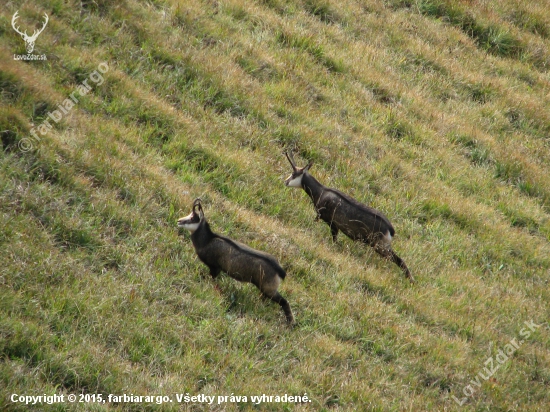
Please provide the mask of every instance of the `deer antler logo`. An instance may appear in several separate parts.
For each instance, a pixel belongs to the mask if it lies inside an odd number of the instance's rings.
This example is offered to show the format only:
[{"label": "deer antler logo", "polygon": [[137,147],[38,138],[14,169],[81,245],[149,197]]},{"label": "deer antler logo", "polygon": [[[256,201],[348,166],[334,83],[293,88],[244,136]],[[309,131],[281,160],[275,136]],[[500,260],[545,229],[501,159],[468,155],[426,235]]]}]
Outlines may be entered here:
[{"label": "deer antler logo", "polygon": [[44,29],[48,23],[49,19],[48,15],[44,12],[45,20],[41,29],[35,30],[32,36],[28,36],[26,32],[21,32],[16,25],[16,21],[19,17],[18,15],[18,11],[16,11],[12,18],[12,26],[15,31],[21,35],[26,44],[26,49],[29,54],[33,52],[35,44],[37,38]]}]

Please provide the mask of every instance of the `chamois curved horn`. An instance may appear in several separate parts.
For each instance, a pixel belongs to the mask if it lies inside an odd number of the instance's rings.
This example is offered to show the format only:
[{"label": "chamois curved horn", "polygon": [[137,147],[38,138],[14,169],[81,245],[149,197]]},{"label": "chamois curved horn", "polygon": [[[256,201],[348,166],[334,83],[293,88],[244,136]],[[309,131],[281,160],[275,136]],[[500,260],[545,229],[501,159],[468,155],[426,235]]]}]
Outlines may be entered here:
[{"label": "chamois curved horn", "polygon": [[286,151],[284,153],[287,158],[289,161],[294,171],[298,170],[297,169],[296,165],[292,156],[292,154]]},{"label": "chamois curved horn", "polygon": [[201,208],[202,209],[201,203],[201,199],[200,198],[196,198],[193,203],[192,209],[194,213],[196,209],[198,206],[200,211]]},{"label": "chamois curved horn", "polygon": [[204,214],[202,206],[202,201],[200,198],[196,198],[193,204],[193,212],[196,213],[194,209],[198,208],[200,218],[202,219],[204,216]]}]

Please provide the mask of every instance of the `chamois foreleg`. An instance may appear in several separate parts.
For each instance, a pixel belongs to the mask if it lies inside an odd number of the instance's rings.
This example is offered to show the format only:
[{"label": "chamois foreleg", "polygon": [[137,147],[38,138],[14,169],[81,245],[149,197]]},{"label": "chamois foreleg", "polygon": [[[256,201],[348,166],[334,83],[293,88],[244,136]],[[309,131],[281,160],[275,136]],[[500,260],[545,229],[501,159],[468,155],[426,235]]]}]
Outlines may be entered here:
[{"label": "chamois foreleg", "polygon": [[339,233],[339,229],[333,224],[329,226],[331,227],[330,228],[332,236],[333,242],[336,242],[338,233]]},{"label": "chamois foreleg", "polygon": [[215,266],[207,265],[209,269],[210,273],[210,274],[214,280],[219,274],[220,274],[221,270],[219,267]]}]

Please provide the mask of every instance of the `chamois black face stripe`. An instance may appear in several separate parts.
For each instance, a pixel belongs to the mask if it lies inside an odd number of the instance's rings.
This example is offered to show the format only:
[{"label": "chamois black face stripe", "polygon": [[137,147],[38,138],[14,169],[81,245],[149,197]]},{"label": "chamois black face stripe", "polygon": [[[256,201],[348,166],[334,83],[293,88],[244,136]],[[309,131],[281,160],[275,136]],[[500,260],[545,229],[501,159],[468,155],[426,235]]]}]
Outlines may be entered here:
[{"label": "chamois black face stripe", "polygon": [[304,168],[298,168],[293,172],[292,172],[291,176],[293,179],[300,176],[304,174],[305,171]]}]

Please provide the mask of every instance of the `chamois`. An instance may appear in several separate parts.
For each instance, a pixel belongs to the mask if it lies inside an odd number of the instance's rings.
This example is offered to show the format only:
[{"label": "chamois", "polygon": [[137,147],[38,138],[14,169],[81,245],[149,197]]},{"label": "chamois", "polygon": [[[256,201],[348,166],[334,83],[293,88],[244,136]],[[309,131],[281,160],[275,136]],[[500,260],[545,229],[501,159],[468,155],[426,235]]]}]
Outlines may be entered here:
[{"label": "chamois", "polygon": [[312,162],[301,168],[297,167],[291,154],[284,152],[292,167],[293,173],[284,181],[287,187],[303,188],[311,199],[317,213],[316,220],[322,219],[329,225],[334,243],[340,231],[353,240],[361,241],[371,246],[379,254],[395,263],[404,271],[407,278],[414,284],[414,279],[403,260],[395,253],[391,247],[392,238],[395,234],[395,230],[387,217],[379,211],[363,204],[338,190],[326,187],[317,181],[309,172]]},{"label": "chamois", "polygon": [[289,324],[295,323],[289,303],[278,292],[278,287],[287,274],[280,265],[275,257],[266,253],[253,249],[230,238],[213,233],[205,218],[200,199],[198,198],[194,201],[191,214],[178,220],[178,227],[191,231],[191,239],[196,252],[200,260],[209,268],[212,278],[216,278],[222,270],[231,277],[239,281],[252,283],[259,289],[264,296],[279,304],[283,310]]}]

